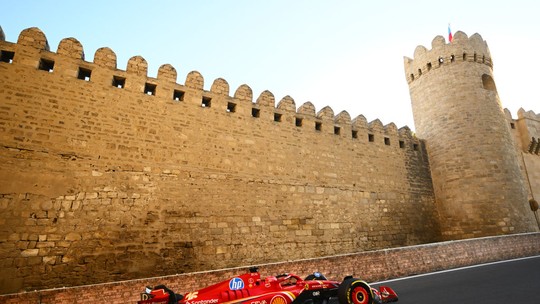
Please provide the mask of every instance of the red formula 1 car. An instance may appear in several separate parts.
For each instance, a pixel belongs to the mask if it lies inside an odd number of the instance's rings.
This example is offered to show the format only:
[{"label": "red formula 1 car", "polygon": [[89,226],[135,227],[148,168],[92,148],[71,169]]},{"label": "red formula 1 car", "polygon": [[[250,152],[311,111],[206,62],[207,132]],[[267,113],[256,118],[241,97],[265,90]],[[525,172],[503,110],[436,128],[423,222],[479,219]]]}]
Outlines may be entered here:
[{"label": "red formula 1 car", "polygon": [[141,304],[159,303],[164,304],[238,304],[242,303],[249,304],[376,304],[394,302],[398,301],[397,295],[390,287],[382,286],[378,289],[372,288],[365,282],[359,279],[346,276],[342,282],[327,280],[321,273],[314,273],[303,279],[293,274],[284,274],[276,276],[271,276],[261,279],[257,268],[250,268],[250,272],[184,295],[177,294],[163,285],[146,288],[145,292],[141,294],[141,300],[136,303]]}]

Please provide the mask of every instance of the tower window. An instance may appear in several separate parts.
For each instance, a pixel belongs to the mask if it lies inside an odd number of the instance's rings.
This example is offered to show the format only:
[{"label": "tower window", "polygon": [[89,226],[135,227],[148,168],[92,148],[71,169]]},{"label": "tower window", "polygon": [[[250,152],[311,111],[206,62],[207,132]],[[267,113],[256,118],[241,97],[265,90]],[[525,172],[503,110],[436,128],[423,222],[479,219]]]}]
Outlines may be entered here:
[{"label": "tower window", "polygon": [[463,53],[463,61],[466,61],[467,59],[467,54],[465,53]]},{"label": "tower window", "polygon": [[414,151],[418,151],[418,144],[414,143],[416,144],[413,144],[413,149]]},{"label": "tower window", "polygon": [[210,108],[211,106],[211,99],[212,98],[203,96],[202,99],[201,103],[201,107],[206,108]]},{"label": "tower window", "polygon": [[432,65],[430,61],[428,64],[427,62],[427,70],[430,71],[432,67]]},{"label": "tower window", "polygon": [[515,129],[515,124],[514,123],[510,123],[511,129]]},{"label": "tower window", "polygon": [[490,75],[484,74],[482,76],[482,80],[483,88],[487,90],[494,91],[496,91],[496,88],[495,83],[493,79]]},{"label": "tower window", "polygon": [[422,70],[420,69],[418,69],[418,73],[420,77],[422,74]]},{"label": "tower window", "polygon": [[414,78],[415,80],[414,74],[410,74],[411,80],[414,81]]},{"label": "tower window", "polygon": [[455,60],[455,56],[452,54],[450,57],[450,62],[454,62]]},{"label": "tower window", "polygon": [[281,122],[282,120],[282,114],[278,113],[274,113],[274,121],[277,122]]},{"label": "tower window", "polygon": [[144,93],[148,95],[150,95],[154,96],[156,92],[156,89],[157,85],[149,83],[145,83]]},{"label": "tower window", "polygon": [[320,122],[315,122],[315,130],[317,131],[321,131],[322,129],[322,123]]},{"label": "tower window", "polygon": [[477,60],[477,55],[478,54],[474,53],[473,61],[476,62]]},{"label": "tower window", "polygon": [[356,139],[357,137],[358,139],[358,131],[356,130],[352,130],[352,138]]},{"label": "tower window", "polygon": [[399,142],[399,146],[402,150],[405,146],[405,145],[404,141],[400,140]]},{"label": "tower window", "polygon": [[372,134],[368,134],[368,141],[370,142],[374,142],[374,135]]},{"label": "tower window", "polygon": [[113,76],[113,79],[112,86],[119,88],[124,88],[125,86],[125,84],[126,78],[118,76]]},{"label": "tower window", "polygon": [[117,76],[113,76],[113,87],[116,87],[120,89],[124,88],[126,85],[126,79],[123,77]]},{"label": "tower window", "polygon": [[260,116],[260,109],[256,108],[252,108],[252,117],[257,118],[261,117]]},{"label": "tower window", "polygon": [[444,58],[442,57],[440,57],[438,58],[439,66],[443,64],[444,62]]},{"label": "tower window", "polygon": [[173,95],[173,100],[178,101],[183,101],[184,99],[185,92],[180,90],[174,90]]},{"label": "tower window", "polygon": [[86,81],[90,81],[91,73],[92,71],[89,69],[84,68],[80,67],[78,73],[78,79],[84,80]]},{"label": "tower window", "polygon": [[336,135],[340,135],[341,131],[341,128],[338,126],[334,126],[334,134]]},{"label": "tower window", "polygon": [[47,71],[48,72],[52,73],[54,68],[54,62],[55,61],[42,58],[41,57],[39,64],[39,70]]},{"label": "tower window", "polygon": [[232,113],[236,112],[236,104],[231,102],[228,102],[227,105],[227,111],[228,113]]},{"label": "tower window", "polygon": [[296,117],[295,120],[295,124],[297,127],[301,127],[303,123],[303,119],[298,117]]},{"label": "tower window", "polygon": [[4,51],[4,50],[0,52],[0,61],[8,63],[12,63],[13,62],[14,54],[15,54],[14,52],[6,51]]},{"label": "tower window", "polygon": [[384,137],[384,141],[385,145],[390,145],[390,138],[386,137]]}]

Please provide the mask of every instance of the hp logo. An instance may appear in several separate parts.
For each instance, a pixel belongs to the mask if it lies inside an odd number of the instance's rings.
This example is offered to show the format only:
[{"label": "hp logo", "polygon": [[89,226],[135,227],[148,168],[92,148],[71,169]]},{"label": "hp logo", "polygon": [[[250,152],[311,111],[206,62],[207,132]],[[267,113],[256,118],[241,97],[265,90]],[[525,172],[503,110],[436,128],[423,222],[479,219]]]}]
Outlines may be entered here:
[{"label": "hp logo", "polygon": [[244,288],[244,283],[242,279],[240,278],[234,278],[230,280],[229,285],[230,290],[239,290]]}]

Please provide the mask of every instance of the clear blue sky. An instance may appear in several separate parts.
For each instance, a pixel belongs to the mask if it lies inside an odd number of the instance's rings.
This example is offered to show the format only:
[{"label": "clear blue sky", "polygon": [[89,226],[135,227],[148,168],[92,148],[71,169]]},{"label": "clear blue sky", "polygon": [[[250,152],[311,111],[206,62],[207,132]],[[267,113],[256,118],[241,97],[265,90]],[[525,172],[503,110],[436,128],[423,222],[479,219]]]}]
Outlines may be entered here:
[{"label": "clear blue sky", "polygon": [[125,69],[129,58],[136,55],[142,55],[149,64],[149,77],[155,77],[161,64],[171,63],[178,72],[177,83],[184,83],[186,75],[193,70],[199,71],[205,79],[205,89],[209,89],[214,79],[221,77],[228,81],[232,95],[241,84],[248,84],[253,90],[255,100],[264,89],[275,94],[276,104],[283,96],[290,95],[298,106],[310,100],[318,111],[328,104],[336,114],[345,109],[353,118],[362,113],[369,121],[379,119],[385,124],[394,122],[398,128],[406,125],[414,129],[409,93],[403,70],[403,56],[412,57],[415,47],[421,44],[431,49],[431,40],[437,35],[447,36],[447,24],[451,23],[452,31],[462,30],[469,36],[477,32],[487,41],[494,61],[494,76],[503,106],[510,109],[515,119],[519,107],[540,113],[540,97],[537,89],[540,85],[540,15],[540,6],[536,0],[492,1],[455,0],[451,1],[352,1],[283,0],[261,1],[254,0],[146,1],[46,1],[17,0],[1,4],[0,23],[8,41],[16,42],[20,32],[27,27],[38,27],[45,33],[53,52],[62,38],[73,37],[83,44],[87,61],[93,61],[94,52],[101,47],[108,46],[118,55],[118,69]]}]

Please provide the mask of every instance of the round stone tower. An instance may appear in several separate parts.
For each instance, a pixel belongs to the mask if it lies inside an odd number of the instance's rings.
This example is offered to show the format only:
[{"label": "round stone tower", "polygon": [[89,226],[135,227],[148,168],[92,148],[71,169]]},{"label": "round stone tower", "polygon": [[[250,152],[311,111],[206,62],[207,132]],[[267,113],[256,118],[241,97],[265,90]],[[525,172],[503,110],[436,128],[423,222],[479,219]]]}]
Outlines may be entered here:
[{"label": "round stone tower", "polygon": [[528,209],[527,188],[519,167],[519,158],[498,95],[493,76],[492,61],[487,44],[478,33],[469,38],[464,32],[457,32],[449,44],[441,35],[434,38],[431,51],[419,45],[414,52],[414,59],[405,57],[405,70],[411,98],[415,125],[418,136],[426,141],[436,201],[439,213],[443,241],[447,240],[534,231],[534,219]]}]

